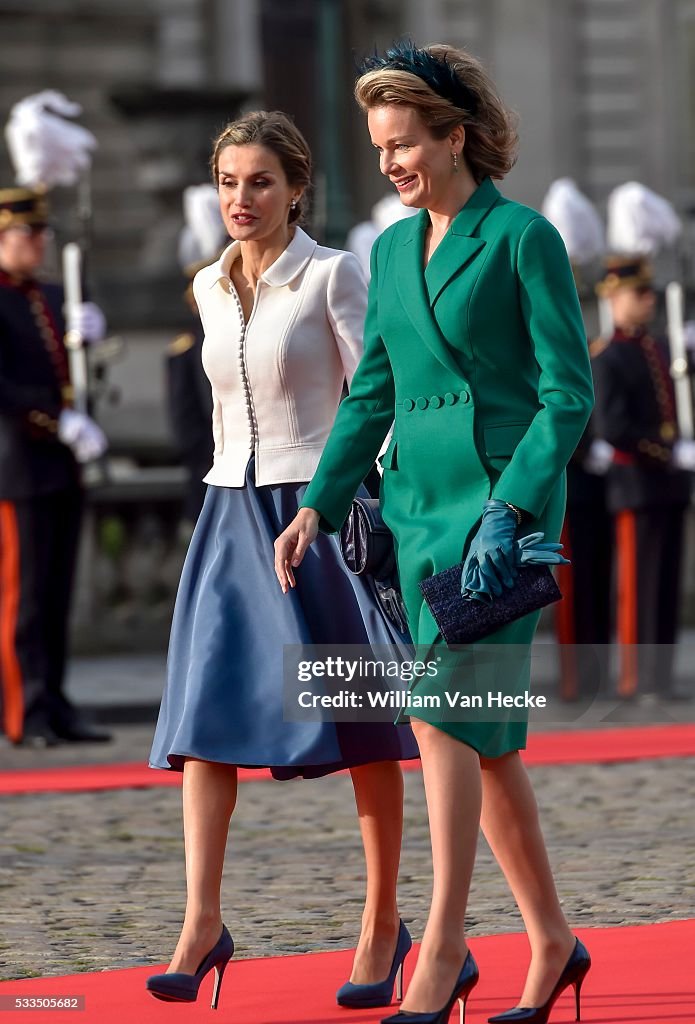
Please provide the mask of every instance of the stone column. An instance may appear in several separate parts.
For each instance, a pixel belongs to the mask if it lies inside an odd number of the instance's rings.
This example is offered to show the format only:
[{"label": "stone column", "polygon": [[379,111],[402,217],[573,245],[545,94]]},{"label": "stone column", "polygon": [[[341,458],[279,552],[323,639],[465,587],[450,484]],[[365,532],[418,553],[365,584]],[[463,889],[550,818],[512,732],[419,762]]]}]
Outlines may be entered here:
[{"label": "stone column", "polygon": [[561,175],[577,176],[580,169],[580,146],[576,99],[576,36],[572,5],[558,3],[553,0],[493,0],[486,4],[488,25],[485,35],[491,46],[489,67],[503,98],[520,116],[521,145],[519,163],[509,176],[505,190],[510,196],[538,208],[550,182]]},{"label": "stone column", "polygon": [[257,96],[262,90],[262,66],[260,36],[260,0],[211,0],[209,48],[211,52],[210,79],[217,85],[229,84],[238,89]]}]

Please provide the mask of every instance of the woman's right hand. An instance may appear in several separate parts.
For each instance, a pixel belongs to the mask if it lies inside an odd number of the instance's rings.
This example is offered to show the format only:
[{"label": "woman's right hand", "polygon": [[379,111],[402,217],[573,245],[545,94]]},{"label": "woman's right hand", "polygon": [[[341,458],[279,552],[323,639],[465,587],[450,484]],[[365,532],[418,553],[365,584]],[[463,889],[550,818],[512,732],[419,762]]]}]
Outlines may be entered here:
[{"label": "woman's right hand", "polygon": [[316,538],[319,531],[319,512],[310,508],[304,508],[299,510],[295,518],[276,540],[274,545],[275,551],[275,571],[283,593],[287,593],[289,587],[296,587],[293,569],[300,565],[307,550]]}]

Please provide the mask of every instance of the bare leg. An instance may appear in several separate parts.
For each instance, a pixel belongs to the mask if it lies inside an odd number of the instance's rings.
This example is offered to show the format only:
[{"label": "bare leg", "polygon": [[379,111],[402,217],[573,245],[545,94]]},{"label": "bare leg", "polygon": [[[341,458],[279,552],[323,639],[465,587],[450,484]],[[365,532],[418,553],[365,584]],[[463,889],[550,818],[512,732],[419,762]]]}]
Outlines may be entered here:
[{"label": "bare leg", "polygon": [[465,959],[467,950],[464,932],[466,906],[475,857],[481,808],[481,778],[479,757],[476,751],[433,726],[413,719],[413,727],[421,754],[430,828],[434,882],[431,906],[416,968],[402,1008],[411,1012],[432,1012],[440,1010],[448,1000]]},{"label": "bare leg", "polygon": [[221,910],[221,884],[228,830],[237,795],[237,768],[233,766],[187,758],[184,765],[183,790],[183,811],[187,889],[187,901],[184,923],[179,940],[167,973],[174,972],[194,973],[202,960],[218,940],[222,929]]},{"label": "bare leg", "polygon": [[539,820],[537,804],[526,769],[517,751],[494,759],[481,758],[483,797],[481,823],[486,838],[510,886],[523,918],[531,948],[531,964],[519,1006],[530,1007],[542,1005],[547,999],[574,947],[574,939],[560,906]]},{"label": "bare leg", "polygon": [[403,780],[401,768],[397,762],[385,761],[366,765],[351,769],[351,773],[366,862],[367,888],[361,933],[355,956],[351,980],[354,984],[368,984],[381,981],[388,976],[392,963],[398,933],[397,880],[401,847],[403,819]]}]

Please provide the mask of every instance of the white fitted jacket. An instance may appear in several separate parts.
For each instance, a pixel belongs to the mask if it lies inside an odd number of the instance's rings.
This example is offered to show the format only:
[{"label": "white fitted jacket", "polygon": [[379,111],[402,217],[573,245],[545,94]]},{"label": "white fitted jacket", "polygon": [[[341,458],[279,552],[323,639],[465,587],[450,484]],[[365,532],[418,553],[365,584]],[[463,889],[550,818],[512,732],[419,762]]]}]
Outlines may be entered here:
[{"label": "white fitted jacket", "polygon": [[253,308],[246,327],[237,294],[230,277],[230,266],[241,255],[238,241],[231,244],[216,263],[199,271],[192,284],[205,334],[202,352],[203,366],[212,386],[213,406],[214,463],[204,482],[224,487],[243,487],[248,459],[255,454],[255,481],[259,485],[309,481],[314,473],[335,418],[345,379],[349,385],[362,353],[367,284],[355,255],[320,246],[299,227],[287,248],[259,279]]}]

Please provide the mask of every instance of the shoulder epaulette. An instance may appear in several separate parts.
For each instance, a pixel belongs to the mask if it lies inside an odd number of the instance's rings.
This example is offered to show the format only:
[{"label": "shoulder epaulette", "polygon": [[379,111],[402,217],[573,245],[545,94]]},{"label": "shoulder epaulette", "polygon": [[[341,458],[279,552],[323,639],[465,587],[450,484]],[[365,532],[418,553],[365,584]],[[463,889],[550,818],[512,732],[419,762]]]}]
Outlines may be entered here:
[{"label": "shoulder epaulette", "polygon": [[610,344],[610,340],[603,337],[599,337],[589,342],[589,353],[591,358],[594,358],[603,352]]},{"label": "shoulder epaulette", "polygon": [[168,345],[168,355],[180,355],[191,349],[195,344],[195,337],[190,331],[179,335]]}]

